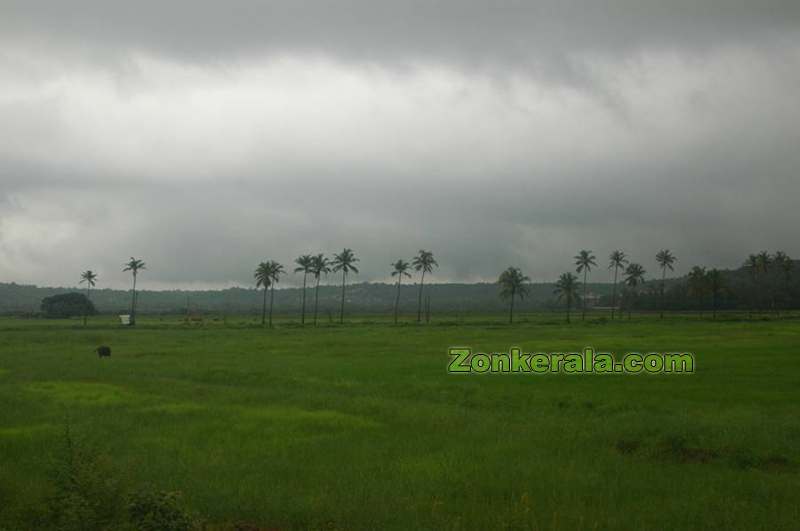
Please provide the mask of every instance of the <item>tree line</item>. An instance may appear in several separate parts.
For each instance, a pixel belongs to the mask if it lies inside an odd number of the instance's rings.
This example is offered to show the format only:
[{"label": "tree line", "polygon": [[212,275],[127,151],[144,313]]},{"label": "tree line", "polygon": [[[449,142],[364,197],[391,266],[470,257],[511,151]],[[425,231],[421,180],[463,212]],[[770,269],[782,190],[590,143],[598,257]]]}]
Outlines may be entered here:
[{"label": "tree line", "polygon": [[[667,289],[667,271],[673,271],[677,259],[670,249],[662,249],[654,257],[659,277],[649,281],[645,280],[646,270],[640,263],[632,262],[623,250],[610,252],[607,268],[612,271],[612,295],[600,297],[598,302],[610,309],[610,317],[613,321],[626,311],[629,319],[634,310],[657,310],[661,319],[665,310],[686,309],[693,307],[699,311],[710,310],[714,319],[722,306],[729,307],[732,298],[739,308],[744,300],[750,315],[768,310],[777,313],[791,305],[791,282],[794,263],[785,252],[778,251],[773,254],[765,251],[749,255],[742,266],[750,282],[744,283],[736,274],[724,273],[717,269],[694,266],[682,282],[675,282]],[[308,279],[314,280],[313,325],[318,323],[320,282],[328,274],[341,274],[339,322],[344,322],[348,275],[358,275],[358,259],[352,249],[347,248],[328,257],[324,253],[302,255],[294,260],[294,272],[303,274],[300,315],[301,325],[306,324]],[[587,290],[590,273],[598,267],[597,258],[592,251],[583,249],[574,257],[575,273],[570,271],[559,275],[553,293],[564,308],[566,321],[570,323],[573,310],[579,306],[582,320],[586,318],[588,301]],[[416,322],[422,322],[424,309],[429,314],[429,298],[425,299],[425,277],[440,266],[431,251],[422,249],[409,261],[398,259],[391,264],[391,276],[396,278],[393,311],[394,323],[398,323],[401,286],[404,278],[411,278],[413,269],[419,276]],[[266,260],[259,263],[254,271],[255,289],[263,289],[261,312],[261,325],[273,327],[274,288],[288,271],[282,264],[274,260]],[[513,324],[516,301],[524,299],[530,293],[531,279],[518,268],[511,266],[502,272],[497,281],[500,297],[508,302],[508,321]],[[137,277],[147,266],[143,260],[132,257],[123,266],[123,271],[132,273],[130,310],[130,324],[135,324],[137,308]],[[99,276],[90,269],[81,274],[81,284],[86,284],[86,300],[91,301],[91,292]],[[88,306],[82,320],[92,313]],[[720,304],[727,298],[727,305]]]},{"label": "tree line", "polygon": [[[315,281],[313,321],[314,326],[318,324],[319,288],[322,277],[332,273],[341,273],[341,290],[339,318],[340,323],[344,322],[347,279],[349,274],[359,274],[356,264],[360,261],[352,249],[345,248],[339,253],[335,253],[329,258],[323,253],[312,255],[304,254],[294,260],[295,267],[294,272],[303,274],[301,313],[301,324],[304,325],[306,320],[306,302],[307,282],[310,275]],[[394,322],[398,323],[398,312],[400,289],[403,277],[412,277],[408,270],[412,268],[420,273],[417,321],[421,322],[425,275],[433,272],[439,266],[431,251],[421,250],[409,263],[401,258],[391,264],[393,268],[391,275],[397,277],[397,294],[394,306]],[[282,264],[274,260],[266,260],[259,263],[253,273],[257,289],[263,289],[261,324],[273,327],[274,290],[280,279],[287,271]],[[136,320],[137,298],[136,285],[139,272],[147,269],[143,260],[132,257],[124,264],[123,272],[131,272],[133,281],[131,293],[130,316],[130,324],[135,325]],[[87,284],[87,309],[84,313],[84,324],[89,313],[88,308],[91,303],[91,289],[95,287],[98,275],[90,269],[82,273],[80,282]],[[269,310],[267,313],[267,296],[269,292]]]},{"label": "tree line", "polygon": [[[777,251],[773,254],[763,251],[748,256],[741,268],[748,273],[750,283],[742,283],[735,273],[726,275],[718,269],[694,266],[686,277],[686,281],[675,283],[670,290],[666,289],[666,273],[673,270],[678,258],[668,249],[662,249],[654,257],[661,279],[645,281],[646,270],[641,264],[630,261],[623,250],[614,250],[609,256],[608,269],[613,270],[613,289],[610,300],[601,298],[599,302],[609,304],[611,320],[615,319],[617,312],[627,311],[629,320],[634,309],[657,309],[662,320],[669,301],[674,309],[687,309],[691,300],[700,314],[708,307],[715,320],[723,297],[730,297],[740,305],[743,300],[751,315],[768,311],[780,315],[781,309],[788,309],[792,303],[792,277],[794,262],[784,251]],[[575,257],[575,272],[583,275],[583,282],[572,271],[561,274],[556,283],[554,293],[564,305],[566,322],[570,322],[572,309],[577,303],[581,303],[581,319],[585,321],[587,306],[586,288],[589,273],[597,266],[597,259],[591,250],[581,250]],[[513,322],[514,300],[527,296],[529,279],[519,268],[509,267],[499,276],[500,296],[509,300],[509,322]],[[621,274],[622,290],[617,292]]]}]

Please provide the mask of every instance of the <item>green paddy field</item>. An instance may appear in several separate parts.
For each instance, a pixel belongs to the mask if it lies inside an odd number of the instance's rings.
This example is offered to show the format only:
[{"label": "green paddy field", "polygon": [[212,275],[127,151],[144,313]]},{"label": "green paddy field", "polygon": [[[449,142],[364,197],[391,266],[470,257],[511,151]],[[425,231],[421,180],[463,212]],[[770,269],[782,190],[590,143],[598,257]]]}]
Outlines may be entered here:
[{"label": "green paddy field", "polygon": [[[181,492],[185,505],[213,529],[393,529],[673,530],[800,529],[800,319],[702,321],[695,316],[641,317],[613,322],[595,318],[567,326],[558,314],[527,315],[520,324],[504,325],[500,316],[393,326],[388,320],[361,318],[343,326],[301,327],[294,321],[278,320],[274,330],[261,328],[250,317],[185,324],[178,318],[142,318],[136,329],[120,328],[109,318],[93,318],[85,329],[78,321],[0,319],[0,530],[30,530],[52,489],[51,469],[58,460],[66,430],[104,458],[122,483]],[[694,375],[450,375],[446,348],[458,345],[481,351],[507,351],[513,345],[528,351],[577,351],[589,345],[603,351],[691,351],[697,356]],[[114,349],[111,358],[99,360],[93,350],[103,343]]]}]

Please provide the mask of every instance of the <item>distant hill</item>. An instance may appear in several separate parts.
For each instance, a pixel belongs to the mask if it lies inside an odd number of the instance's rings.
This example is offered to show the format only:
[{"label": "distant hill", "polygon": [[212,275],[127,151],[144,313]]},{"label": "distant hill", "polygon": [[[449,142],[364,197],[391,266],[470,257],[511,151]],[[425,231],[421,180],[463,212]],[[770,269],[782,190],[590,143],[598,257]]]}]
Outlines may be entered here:
[{"label": "distant hill", "polygon": [[[774,267],[756,283],[746,268],[723,270],[723,289],[717,304],[718,309],[769,308],[800,308],[800,262],[795,261],[793,271],[787,276]],[[185,290],[139,291],[138,308],[141,313],[162,314],[184,314],[189,307],[190,313],[241,314],[260,312],[262,293],[252,288],[237,288],[219,290]],[[498,286],[493,283],[443,283],[426,285],[426,293],[431,297],[431,312],[464,313],[493,313],[507,311],[507,302],[500,299]],[[75,287],[41,287],[0,282],[0,314],[33,315],[39,313],[42,299],[59,294],[85,290]],[[392,312],[396,290],[395,285],[363,282],[347,285],[347,308],[350,313],[381,314]],[[697,299],[687,289],[686,276],[666,279],[664,308],[670,310],[691,310],[710,305],[710,295]],[[92,301],[99,312],[108,314],[129,313],[130,290],[97,289],[92,291]],[[535,283],[530,285],[530,295],[515,305],[521,312],[557,308],[562,306],[553,294],[555,287],[553,283]],[[299,312],[302,290],[298,288],[280,288],[275,290],[275,311],[280,314]],[[650,280],[640,288],[633,308],[654,310],[661,307],[659,280]],[[320,315],[324,319],[329,311],[335,315],[338,310],[341,285],[321,286],[319,295]],[[587,292],[592,295],[591,301],[600,306],[611,306],[612,283],[588,283]],[[418,285],[408,284],[401,288],[400,306],[403,314],[415,313],[417,308]],[[307,290],[307,311],[313,310],[313,287]],[[624,289],[620,284],[618,294]]]},{"label": "distant hill", "polygon": [[[251,313],[260,311],[262,293],[251,288],[230,288],[221,290],[188,291],[184,290],[138,291],[138,308],[141,313],[185,313],[188,305],[192,313]],[[461,312],[471,313],[504,311],[508,304],[499,298],[498,285],[491,283],[449,283],[426,285],[426,294],[430,295],[432,311]],[[42,299],[53,295],[83,290],[79,288],[53,287],[41,287],[11,283],[0,283],[0,314],[35,314],[39,312]],[[347,286],[347,311],[362,313],[389,313],[393,307],[396,287],[388,284],[363,282]],[[130,290],[97,289],[92,291],[91,299],[100,313],[128,313],[130,301]],[[549,308],[557,304],[553,294],[554,286],[551,282],[532,284],[530,295],[515,305],[522,311]],[[281,288],[275,290],[275,312],[282,313],[299,311],[302,290],[298,288]],[[339,309],[341,286],[329,285],[320,287],[319,300],[320,314],[325,316],[329,310],[334,313]],[[402,313],[417,312],[418,285],[402,285],[400,303]],[[600,296],[611,294],[611,284],[591,283],[587,287],[588,291]],[[307,309],[313,309],[313,289],[309,288],[307,294]]]}]

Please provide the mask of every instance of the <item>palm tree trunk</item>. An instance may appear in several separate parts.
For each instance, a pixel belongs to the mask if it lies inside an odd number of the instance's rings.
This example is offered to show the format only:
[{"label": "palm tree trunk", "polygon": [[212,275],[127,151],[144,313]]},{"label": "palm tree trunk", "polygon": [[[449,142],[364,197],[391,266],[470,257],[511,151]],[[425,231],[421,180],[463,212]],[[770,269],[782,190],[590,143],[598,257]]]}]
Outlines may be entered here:
[{"label": "palm tree trunk", "polygon": [[418,313],[417,322],[420,323],[422,314],[422,299],[424,283],[425,270],[423,268],[421,279],[418,300]]},{"label": "palm tree trunk", "polygon": [[567,301],[566,323],[570,323],[570,316],[571,304],[571,300],[568,296]]},{"label": "palm tree trunk", "polygon": [[426,323],[430,323],[431,315],[430,295],[426,295]]},{"label": "palm tree trunk", "polygon": [[787,312],[790,305],[790,279],[788,274],[786,273],[784,283],[784,303],[783,305]]},{"label": "palm tree trunk", "polygon": [[272,328],[273,324],[273,314],[274,292],[274,282],[273,282],[270,288],[270,300],[269,321],[269,327]]},{"label": "palm tree trunk", "polygon": [[263,327],[266,323],[266,301],[267,289],[268,289],[267,285],[264,285],[263,299],[262,304],[262,319],[261,323]]},{"label": "palm tree trunk", "polygon": [[86,326],[87,322],[87,316],[89,307],[90,297],[90,287],[87,283],[87,305],[86,303],[83,319],[83,325]]},{"label": "palm tree trunk", "polygon": [[631,292],[630,299],[626,304],[627,307],[628,319],[630,322],[632,315],[632,307],[636,300],[636,294],[635,292]]},{"label": "palm tree trunk", "polygon": [[717,296],[715,291],[712,295],[712,319],[716,320],[717,300]]},{"label": "palm tree trunk", "polygon": [[614,281],[612,295],[612,309],[611,320],[614,320],[615,311],[616,303],[616,290],[618,274],[618,268],[615,264],[614,275]]},{"label": "palm tree trunk", "polygon": [[305,312],[306,294],[306,286],[307,274],[305,271],[304,274],[303,289],[302,300],[301,321],[301,325],[304,325]]},{"label": "palm tree trunk", "polygon": [[320,281],[320,277],[317,277],[316,281],[315,296],[314,317],[314,326],[317,326],[318,306],[318,293]]},{"label": "palm tree trunk", "polygon": [[131,313],[130,319],[129,321],[130,325],[135,325],[136,300],[136,283],[137,277],[135,273],[133,275],[133,290],[132,294]]},{"label": "palm tree trunk", "polygon": [[509,322],[509,324],[513,324],[513,317],[514,303],[515,293],[513,289],[512,289],[510,305]]},{"label": "palm tree trunk", "polygon": [[400,293],[400,289],[402,276],[402,272],[398,274],[397,290],[395,303],[394,310],[394,324],[397,325],[398,323],[398,312]]},{"label": "palm tree trunk", "polygon": [[665,276],[666,268],[662,266],[662,277],[660,293],[660,319],[663,319],[664,313],[664,288]]},{"label": "palm tree trunk", "polygon": [[763,287],[762,281],[759,281],[757,292],[757,313],[760,317],[764,312]]},{"label": "palm tree trunk", "polygon": [[588,271],[588,268],[584,268],[584,272],[583,293],[582,316],[582,320],[585,320],[586,308],[586,283]]},{"label": "palm tree trunk", "polygon": [[343,268],[342,294],[341,297],[340,320],[340,324],[343,324],[343,317],[345,300],[346,280],[346,272]]}]

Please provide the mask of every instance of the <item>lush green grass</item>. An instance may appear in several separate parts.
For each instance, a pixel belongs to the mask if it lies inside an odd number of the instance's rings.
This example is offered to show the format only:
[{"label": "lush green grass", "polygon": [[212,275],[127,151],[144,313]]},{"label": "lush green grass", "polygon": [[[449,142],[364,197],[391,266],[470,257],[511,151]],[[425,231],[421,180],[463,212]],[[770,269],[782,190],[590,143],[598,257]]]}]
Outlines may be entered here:
[{"label": "lush green grass", "polygon": [[[132,480],[182,491],[189,505],[213,522],[249,521],[276,528],[409,529],[796,529],[800,518],[800,320],[714,322],[683,318],[562,324],[560,316],[541,315],[511,327],[486,318],[394,327],[385,322],[303,329],[280,321],[274,331],[251,326],[251,318],[182,326],[178,318],[144,319],[136,329],[115,328],[106,317],[84,329],[75,322],[0,320],[0,526],[16,530],[47,489],[47,465],[69,417],[72,430],[96,442]],[[453,344],[489,351],[506,351],[512,345],[535,351],[576,351],[587,345],[606,351],[690,351],[696,353],[697,374],[688,376],[448,375],[446,349]],[[92,350],[101,343],[113,347],[112,358],[99,360]]]}]

